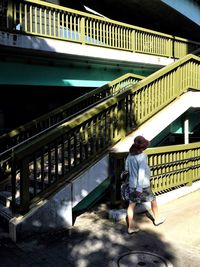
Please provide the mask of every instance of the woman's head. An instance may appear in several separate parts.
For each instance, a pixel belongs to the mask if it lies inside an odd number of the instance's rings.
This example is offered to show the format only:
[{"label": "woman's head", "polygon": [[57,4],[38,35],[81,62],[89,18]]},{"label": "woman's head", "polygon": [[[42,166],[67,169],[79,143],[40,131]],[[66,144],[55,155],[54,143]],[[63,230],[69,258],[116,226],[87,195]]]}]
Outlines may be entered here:
[{"label": "woman's head", "polygon": [[143,150],[144,150],[149,146],[150,142],[142,136],[137,136],[136,138],[135,136],[134,142],[129,151],[131,152],[129,153],[138,154],[139,154],[143,152]]}]

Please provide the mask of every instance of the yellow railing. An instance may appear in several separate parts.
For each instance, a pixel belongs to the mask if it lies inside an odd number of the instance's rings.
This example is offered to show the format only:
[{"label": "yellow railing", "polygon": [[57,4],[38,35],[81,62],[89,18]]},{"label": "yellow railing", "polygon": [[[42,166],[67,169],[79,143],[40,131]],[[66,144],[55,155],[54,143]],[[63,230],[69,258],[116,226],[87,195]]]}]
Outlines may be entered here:
[{"label": "yellow railing", "polygon": [[2,167],[4,155],[6,155],[6,159],[12,151],[17,146],[26,142],[30,142],[33,138],[37,138],[39,135],[47,133],[47,131],[51,130],[60,124],[66,121],[92,107],[105,100],[126,90],[131,86],[144,78],[144,76],[128,73],[104,85],[95,89],[81,96],[76,99],[57,108],[29,122],[28,123],[0,136],[0,161]]},{"label": "yellow railing", "polygon": [[134,86],[130,93],[133,99],[131,104],[134,108],[133,115],[138,126],[141,124],[152,116],[172,101],[183,93],[190,88],[192,88],[196,90],[200,90],[200,58],[196,56],[192,55],[188,55],[175,63],[165,67],[141,81],[138,84]]},{"label": "yellow railing", "polygon": [[154,55],[167,57],[180,58],[200,47],[200,43],[162,33],[139,27],[134,26],[82,12],[77,11],[72,9],[52,4],[43,1],[33,0],[8,0],[8,3],[6,16],[1,26],[6,25],[6,30],[10,31],[19,32],[19,33],[51,38],[73,42],[80,43],[84,45],[92,45],[128,51],[136,53],[144,53]]},{"label": "yellow railing", "polygon": [[[182,186],[190,185],[194,182],[200,179],[200,142],[192,143],[192,144],[168,146],[152,148],[147,149],[145,152],[148,156],[148,162],[150,167],[151,173],[151,181],[153,192],[156,194],[161,194],[173,190]],[[124,165],[125,159],[128,153],[111,153],[111,160],[113,167],[113,182],[115,190],[114,190],[112,198],[116,200],[120,198],[120,190],[119,192],[120,184],[120,172],[124,169]]]},{"label": "yellow railing", "polygon": [[200,142],[196,142],[198,143],[193,143],[185,145],[167,146],[166,147],[152,148],[148,149],[146,153],[148,154],[149,158],[149,164],[151,168],[152,182],[153,189],[155,193],[162,193],[182,185],[191,185],[195,181],[200,179]]},{"label": "yellow railing", "polygon": [[[55,184],[68,181],[82,168],[93,162],[110,147],[150,118],[169,103],[188,90],[200,90],[200,58],[193,55],[187,55],[185,58],[160,70],[134,85],[129,89],[108,99],[73,119],[61,125],[50,132],[25,146],[19,149],[13,150],[12,167],[12,172],[13,186],[16,182],[16,175],[20,176],[21,196],[21,207],[26,210],[29,206],[31,202],[48,189],[55,188]],[[43,184],[38,191],[37,184]],[[29,186],[31,183],[33,188],[30,190]],[[42,173],[38,178],[37,172]],[[160,190],[162,185],[158,184]],[[30,191],[34,193],[30,196]],[[177,178],[176,184],[179,183]],[[176,174],[177,177],[181,174]]]}]

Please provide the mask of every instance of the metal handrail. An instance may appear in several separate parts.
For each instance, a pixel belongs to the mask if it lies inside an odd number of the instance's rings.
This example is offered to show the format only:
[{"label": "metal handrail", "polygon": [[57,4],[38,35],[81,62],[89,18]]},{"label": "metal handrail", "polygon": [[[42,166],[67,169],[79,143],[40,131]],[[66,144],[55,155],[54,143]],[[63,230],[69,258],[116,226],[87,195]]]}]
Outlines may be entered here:
[{"label": "metal handrail", "polygon": [[123,90],[127,90],[128,86],[132,85],[144,78],[143,76],[128,73],[124,75],[107,84],[81,96],[74,100],[48,113],[37,118],[26,124],[15,129],[8,133],[4,134],[0,137],[0,147],[2,152],[0,154],[0,161],[2,165],[4,161],[4,155],[7,161],[7,156],[12,150],[17,148],[21,145],[23,145],[46,133],[61,124],[96,105],[110,97],[119,93]]},{"label": "metal handrail", "polygon": [[73,9],[37,0],[8,0],[8,6],[6,7],[7,13],[4,18],[5,24],[4,30],[17,33],[61,40],[79,43],[83,45],[90,45],[118,49],[131,52],[148,54],[173,58],[180,58],[200,47],[200,43],[186,39],[139,27],[90,14],[85,12],[81,12]]},{"label": "metal handrail", "polygon": [[[193,55],[187,55],[185,58],[162,69],[139,82],[129,89],[110,98],[75,118],[59,126],[55,129],[20,149],[16,149],[13,154],[13,168],[19,171],[21,184],[21,207],[27,209],[32,201],[48,189],[54,187],[56,183],[69,181],[75,173],[96,159],[101,154],[114,144],[123,138],[131,131],[149,119],[160,110],[189,89],[200,90],[200,72],[200,58]],[[30,179],[34,179],[34,185],[40,182],[43,186],[38,193],[35,188],[34,194],[30,196],[28,182]],[[12,177],[14,185],[16,179],[15,170]],[[171,153],[171,149],[169,152],[165,147],[165,152]],[[181,184],[190,182],[183,180]],[[42,176],[37,176],[38,170]],[[181,159],[177,155],[177,160]]]},{"label": "metal handrail", "polygon": [[[160,147],[152,148],[148,148],[145,152],[148,156],[148,163],[150,167],[151,173],[151,183],[153,192],[158,195],[164,193],[162,192],[170,191],[179,186],[187,186],[200,179],[200,171],[199,156],[197,159],[196,155],[200,150],[200,141],[195,143],[178,145]],[[112,197],[113,201],[120,200],[120,184],[121,182],[119,178],[121,172],[124,168],[124,163],[127,156],[128,152],[113,152],[110,154],[113,170],[113,187]],[[162,167],[162,173],[160,171]]]}]

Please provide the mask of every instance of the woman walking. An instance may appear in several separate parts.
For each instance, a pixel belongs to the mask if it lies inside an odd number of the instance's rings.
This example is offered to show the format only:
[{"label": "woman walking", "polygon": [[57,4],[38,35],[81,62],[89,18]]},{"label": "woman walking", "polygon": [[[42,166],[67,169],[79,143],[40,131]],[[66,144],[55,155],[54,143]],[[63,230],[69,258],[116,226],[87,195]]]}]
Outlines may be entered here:
[{"label": "woman walking", "polygon": [[129,154],[126,159],[125,166],[125,170],[129,171],[129,178],[130,196],[129,203],[127,211],[128,221],[128,234],[137,233],[139,230],[135,223],[134,216],[134,211],[137,203],[151,202],[151,208],[153,215],[153,219],[154,225],[158,226],[164,222],[164,219],[159,219],[158,214],[158,208],[156,198],[152,191],[150,184],[150,169],[148,165],[148,161],[147,156],[143,151],[149,146],[149,141],[142,136],[137,136],[134,140],[134,144],[130,147]]}]

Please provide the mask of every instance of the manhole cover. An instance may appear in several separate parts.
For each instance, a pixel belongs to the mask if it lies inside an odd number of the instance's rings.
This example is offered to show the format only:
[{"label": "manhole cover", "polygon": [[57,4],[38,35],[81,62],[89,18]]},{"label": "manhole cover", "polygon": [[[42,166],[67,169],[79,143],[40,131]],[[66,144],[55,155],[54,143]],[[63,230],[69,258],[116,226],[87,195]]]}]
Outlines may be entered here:
[{"label": "manhole cover", "polygon": [[132,252],[128,252],[120,255],[117,260],[114,261],[113,267],[138,267],[142,266],[147,267],[173,267],[171,263],[166,259],[161,256],[150,252],[138,251],[134,251]]}]

